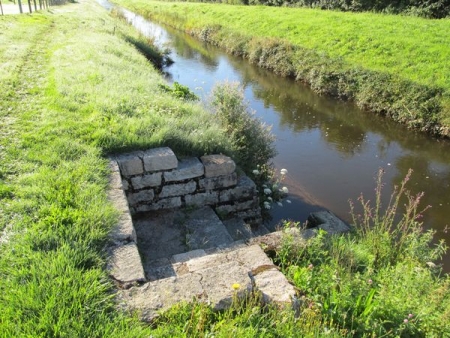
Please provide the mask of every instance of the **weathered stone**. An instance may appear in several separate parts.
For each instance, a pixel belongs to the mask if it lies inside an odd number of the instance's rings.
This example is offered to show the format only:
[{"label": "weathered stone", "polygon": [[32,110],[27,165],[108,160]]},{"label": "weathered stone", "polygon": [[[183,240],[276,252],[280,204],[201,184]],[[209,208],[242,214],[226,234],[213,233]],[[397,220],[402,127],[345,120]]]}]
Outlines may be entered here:
[{"label": "weathered stone", "polygon": [[110,172],[119,172],[120,174],[120,169],[116,160],[113,156],[112,158],[110,158],[108,165]]},{"label": "weathered stone", "polygon": [[249,245],[257,244],[263,248],[265,252],[277,251],[281,249],[283,242],[285,238],[287,239],[295,245],[303,247],[306,246],[307,240],[313,236],[314,236],[315,232],[309,229],[305,230],[301,230],[297,228],[288,228],[279,231],[273,232],[263,236],[253,238],[248,241]]},{"label": "weathered stone", "polygon": [[260,218],[261,216],[261,210],[258,206],[258,208],[250,209],[242,211],[240,211],[236,213],[236,217],[239,217],[245,220],[252,218]]},{"label": "weathered stone", "polygon": [[119,212],[125,213],[129,211],[129,208],[127,199],[123,190],[121,189],[112,189],[108,191],[108,199]]},{"label": "weathered stone", "polygon": [[208,155],[200,157],[205,169],[205,177],[208,178],[221,176],[228,175],[232,174],[235,170],[236,166],[233,160],[229,157],[222,155]]},{"label": "weathered stone", "polygon": [[220,189],[235,186],[237,183],[237,175],[234,171],[232,174],[228,175],[208,178],[200,179],[199,181],[199,185],[200,189],[211,190],[216,189]]},{"label": "weathered stone", "polygon": [[256,195],[256,185],[251,179],[246,176],[239,177],[239,179],[236,187],[222,191],[220,193],[220,202],[236,201],[236,200],[252,198]]},{"label": "weathered stone", "polygon": [[192,195],[187,195],[185,196],[185,200],[186,206],[198,206],[213,205],[217,203],[219,199],[218,195],[219,196],[218,192],[214,191],[210,191],[208,192],[203,193],[199,193]]},{"label": "weathered stone", "polygon": [[163,186],[161,193],[159,194],[159,198],[162,198],[174,196],[180,196],[192,193],[196,190],[196,186],[197,186],[195,181],[188,181],[190,182],[186,183],[170,185]]},{"label": "weathered stone", "polygon": [[231,205],[222,205],[215,207],[215,209],[216,213],[222,217],[226,217],[230,215],[231,214],[236,212],[236,210],[235,206]]},{"label": "weathered stone", "polygon": [[135,243],[131,243],[124,245],[120,246],[113,249],[108,263],[108,269],[112,277],[116,280],[123,283],[141,282],[145,280],[144,272],[139,254],[137,247]]},{"label": "weathered stone", "polygon": [[135,206],[140,203],[148,203],[154,200],[154,191],[150,189],[151,190],[143,190],[136,193],[130,193],[128,196],[128,200],[131,206]]},{"label": "weathered stone", "polygon": [[159,172],[151,174],[147,174],[143,176],[133,177],[131,180],[131,184],[135,190],[151,187],[153,187],[160,186],[162,181],[162,173],[160,172]]},{"label": "weathered stone", "polygon": [[137,240],[135,229],[133,225],[132,219],[130,213],[126,212],[121,215],[117,224],[113,229],[111,233],[111,237],[113,240],[120,241],[131,241],[136,242]]},{"label": "weathered stone", "polygon": [[175,263],[180,263],[188,261],[195,258],[202,257],[206,255],[206,252],[202,249],[196,249],[198,250],[193,250],[183,253],[175,255],[172,256],[172,262]]},{"label": "weathered stone", "polygon": [[258,206],[258,200],[256,197],[251,200],[242,202],[235,203],[235,206],[237,211],[241,211],[251,209],[257,208]]},{"label": "weathered stone", "polygon": [[122,176],[128,177],[129,176],[142,174],[144,171],[143,163],[141,158],[143,154],[142,152],[134,152],[132,153],[124,154],[117,157],[117,160]]},{"label": "weathered stone", "polygon": [[171,149],[167,147],[158,148],[152,149],[145,151],[143,155],[143,159],[145,171],[150,172],[155,171],[166,170],[170,170],[178,167],[178,161],[175,155]]},{"label": "weathered stone", "polygon": [[129,184],[127,180],[123,179],[122,182],[122,189],[126,191],[129,190]]},{"label": "weathered stone", "polygon": [[136,207],[135,209],[136,213],[152,211],[164,209],[173,209],[181,207],[182,205],[181,197],[170,197],[172,198],[167,198],[159,200],[150,204],[142,205]]},{"label": "weathered stone", "polygon": [[169,172],[164,172],[164,178],[166,182],[181,181],[188,179],[199,177],[203,176],[204,172],[204,167],[197,158],[188,158],[179,161],[177,169]]},{"label": "weathered stone", "polygon": [[308,227],[316,227],[319,229],[325,230],[327,233],[331,235],[343,233],[350,231],[350,227],[344,222],[335,215],[329,211],[324,210],[326,211],[322,211],[311,213],[308,218]]},{"label": "weathered stone", "polygon": [[209,207],[205,207],[194,211],[190,214],[190,218],[185,222],[185,226],[188,232],[186,239],[187,245],[191,250],[198,249],[205,249],[215,247],[233,242],[233,240],[226,230],[226,229],[214,211]]},{"label": "weathered stone", "polygon": [[238,218],[234,218],[229,220],[223,221],[223,223],[225,226],[228,232],[235,241],[238,240],[246,240],[251,238],[254,237],[252,231],[251,227],[242,220],[243,219]]},{"label": "weathered stone", "polygon": [[122,180],[121,176],[119,171],[111,172],[111,173],[109,177],[109,188],[112,189],[123,189]]},{"label": "weathered stone", "polygon": [[268,303],[272,302],[283,305],[291,305],[293,300],[297,296],[294,287],[288,282],[286,278],[278,269],[274,267],[266,269],[261,269],[261,267],[253,270],[251,274],[254,284],[257,290],[261,292],[264,302]]}]

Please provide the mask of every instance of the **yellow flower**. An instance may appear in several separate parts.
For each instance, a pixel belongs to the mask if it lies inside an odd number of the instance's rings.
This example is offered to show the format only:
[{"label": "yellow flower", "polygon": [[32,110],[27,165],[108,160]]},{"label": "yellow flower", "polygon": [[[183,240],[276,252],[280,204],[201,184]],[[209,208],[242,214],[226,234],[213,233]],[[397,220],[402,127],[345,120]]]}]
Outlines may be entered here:
[{"label": "yellow flower", "polygon": [[239,283],[234,283],[232,286],[233,289],[236,290],[240,289],[240,287],[241,287]]}]

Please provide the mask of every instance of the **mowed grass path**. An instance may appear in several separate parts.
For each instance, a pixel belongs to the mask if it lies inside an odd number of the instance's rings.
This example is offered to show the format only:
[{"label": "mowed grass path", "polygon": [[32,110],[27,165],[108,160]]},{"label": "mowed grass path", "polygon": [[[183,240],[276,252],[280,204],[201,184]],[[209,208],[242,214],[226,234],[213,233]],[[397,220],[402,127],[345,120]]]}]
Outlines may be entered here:
[{"label": "mowed grass path", "polygon": [[160,90],[158,84],[164,82],[157,70],[126,39],[127,35],[138,39],[137,33],[127,25],[110,17],[106,11],[93,1],[82,0],[75,4],[52,8],[51,12],[35,13],[28,15],[0,17],[0,317],[0,337],[149,337],[150,329],[141,325],[136,318],[127,317],[116,311],[112,296],[113,288],[105,269],[107,237],[118,216],[106,197],[109,171],[106,155],[113,152],[167,145],[183,154],[230,153],[231,148],[213,116],[198,105],[178,100]]},{"label": "mowed grass path", "polygon": [[430,20],[411,17],[366,13],[348,13],[299,8],[279,8],[264,6],[236,6],[213,4],[132,0],[118,0],[117,3],[133,8],[144,10],[157,15],[159,11],[169,11],[178,15],[180,20],[187,20],[192,27],[211,25],[219,25],[248,36],[281,38],[292,44],[322,52],[333,58],[342,58],[351,66],[360,66],[367,69],[396,74],[421,84],[443,87],[450,91],[450,20]]}]

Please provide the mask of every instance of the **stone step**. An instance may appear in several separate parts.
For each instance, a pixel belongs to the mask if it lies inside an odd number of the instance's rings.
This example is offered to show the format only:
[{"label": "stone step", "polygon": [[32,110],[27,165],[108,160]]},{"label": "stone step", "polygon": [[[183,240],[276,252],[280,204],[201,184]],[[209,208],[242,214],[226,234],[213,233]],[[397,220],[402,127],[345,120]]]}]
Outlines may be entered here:
[{"label": "stone step", "polygon": [[233,218],[228,220],[223,221],[223,225],[224,224],[229,234],[230,234],[234,241],[244,240],[245,241],[249,240],[254,237],[263,236],[269,233],[269,231],[263,224],[259,224],[257,227],[253,227],[249,224],[245,222],[242,218]]},{"label": "stone step", "polygon": [[190,250],[203,249],[209,249],[231,244],[233,240],[224,225],[211,207],[205,207],[196,210],[189,214],[188,218],[184,224],[187,232],[186,237],[186,244]]},{"label": "stone step", "polygon": [[193,251],[172,257],[173,262],[165,267],[173,272],[170,277],[145,283],[141,286],[135,286],[127,290],[120,290],[119,296],[120,301],[132,309],[140,312],[143,319],[150,321],[158,315],[158,311],[165,310],[181,301],[191,301],[195,299],[206,302],[216,310],[224,309],[229,306],[235,297],[241,297],[248,293],[255,291],[261,292],[264,302],[273,302],[285,305],[290,305],[295,297],[295,291],[293,287],[257,244],[230,251],[207,255],[200,250]]}]

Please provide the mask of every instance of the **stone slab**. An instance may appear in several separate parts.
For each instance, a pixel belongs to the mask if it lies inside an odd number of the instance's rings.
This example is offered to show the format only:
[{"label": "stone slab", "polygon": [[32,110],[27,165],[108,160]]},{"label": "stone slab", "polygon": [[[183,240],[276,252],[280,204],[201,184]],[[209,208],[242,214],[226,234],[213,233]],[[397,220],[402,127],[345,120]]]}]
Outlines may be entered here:
[{"label": "stone slab", "polygon": [[129,177],[129,176],[143,174],[144,170],[143,162],[141,158],[144,153],[140,152],[134,152],[117,156],[116,159],[118,163],[122,176]]},{"label": "stone slab", "polygon": [[123,245],[113,248],[108,264],[108,269],[112,277],[116,280],[122,283],[142,282],[145,281],[145,277],[143,268],[136,243],[131,243]]},{"label": "stone slab", "polygon": [[131,216],[129,212],[121,214],[118,222],[111,232],[111,238],[116,241],[130,241],[137,242],[137,238],[135,230]]},{"label": "stone slab", "polygon": [[163,198],[175,196],[180,196],[189,194],[193,193],[196,189],[197,185],[195,181],[190,181],[186,183],[167,185],[163,186],[162,190],[158,196],[159,198]]},{"label": "stone slab", "polygon": [[[117,167],[117,171],[112,171],[109,177],[109,188],[112,189],[123,189],[122,180],[122,178],[116,162],[115,161],[111,161],[110,163],[114,162],[116,167]],[[114,165],[110,165],[110,169],[112,166]]]},{"label": "stone slab", "polygon": [[183,180],[195,178],[203,176],[204,172],[204,168],[200,161],[196,158],[188,158],[179,161],[176,169],[168,172],[164,172],[164,178],[166,182],[183,181]]},{"label": "stone slab", "polygon": [[129,212],[129,207],[127,199],[125,194],[123,190],[121,189],[112,189],[108,190],[107,195],[108,200],[112,203],[116,210],[117,210],[122,213],[126,213]]},{"label": "stone slab", "polygon": [[189,215],[189,219],[186,221],[185,226],[187,230],[186,241],[188,246],[191,250],[200,249],[205,249],[215,247],[233,242],[233,240],[227,231],[225,227],[216,214],[210,207],[204,207],[193,212]]},{"label": "stone slab", "polygon": [[216,191],[209,191],[207,192],[194,194],[192,195],[187,195],[185,196],[185,200],[186,206],[197,206],[214,205],[218,203],[219,197],[219,193]]},{"label": "stone slab", "polygon": [[283,305],[291,305],[293,301],[296,297],[296,292],[294,288],[280,271],[274,267],[270,268],[270,266],[266,269],[260,269],[263,271],[253,271],[251,275],[256,289],[261,292],[263,299],[264,303],[275,303]]},{"label": "stone slab", "polygon": [[228,175],[232,174],[236,168],[235,162],[229,157],[222,155],[207,155],[200,158],[204,166],[205,170],[205,177],[208,178],[221,176]]},{"label": "stone slab", "polygon": [[144,167],[146,172],[150,172],[164,170],[169,170],[177,168],[178,164],[178,161],[174,153],[170,148],[166,147],[158,148],[148,150],[143,153],[143,159]]},{"label": "stone slab", "polygon": [[254,237],[250,226],[243,221],[242,219],[238,218],[233,218],[233,219],[222,221],[225,226],[228,232],[235,241],[240,240],[246,240],[251,238]]},{"label": "stone slab", "polygon": [[199,181],[199,188],[201,189],[210,190],[217,189],[221,189],[235,186],[237,183],[237,173],[233,172],[232,174],[228,175],[221,176],[201,179]]},{"label": "stone slab", "polygon": [[322,211],[311,213],[308,218],[308,227],[316,227],[319,229],[325,230],[328,234],[332,235],[337,234],[348,232],[352,229],[344,222],[335,215],[329,211],[325,210],[326,211]]},{"label": "stone slab", "polygon": [[161,185],[162,179],[162,173],[160,172],[156,172],[158,173],[147,174],[143,176],[133,177],[131,180],[131,184],[133,188],[137,190],[152,187],[156,187]]},{"label": "stone slab", "polygon": [[202,249],[196,249],[198,250],[193,250],[183,253],[175,255],[172,256],[172,260],[170,260],[174,263],[180,263],[185,262],[192,259],[200,257],[206,256],[206,252]]}]

